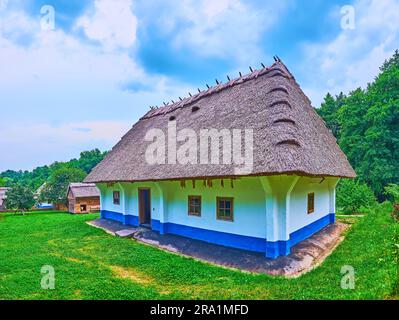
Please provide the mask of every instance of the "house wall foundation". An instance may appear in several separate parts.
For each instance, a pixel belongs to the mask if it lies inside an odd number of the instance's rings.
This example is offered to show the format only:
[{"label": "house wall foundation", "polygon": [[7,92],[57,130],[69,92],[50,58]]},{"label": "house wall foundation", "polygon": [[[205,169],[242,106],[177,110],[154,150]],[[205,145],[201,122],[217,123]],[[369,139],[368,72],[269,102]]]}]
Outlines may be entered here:
[{"label": "house wall foundation", "polygon": [[[163,234],[169,233],[229,247],[263,253],[269,258],[275,258],[289,254],[291,247],[309,237],[321,229],[335,221],[335,188],[338,178],[313,178],[290,176],[285,175],[273,177],[249,177],[223,181],[214,179],[211,187],[200,181],[186,181],[185,186],[181,185],[179,181],[127,183],[116,183],[112,185],[102,184],[97,185],[101,192],[101,217],[134,226],[139,226],[138,192],[139,188],[151,188],[151,228]],[[218,220],[216,214],[216,197],[234,197],[234,218],[233,222]],[[189,195],[200,195],[202,204],[200,217],[188,215],[188,206],[187,201]],[[313,213],[307,214],[307,195],[310,191],[315,194],[315,209]],[[120,191],[121,199],[119,206],[112,203],[112,197],[113,191]]]}]

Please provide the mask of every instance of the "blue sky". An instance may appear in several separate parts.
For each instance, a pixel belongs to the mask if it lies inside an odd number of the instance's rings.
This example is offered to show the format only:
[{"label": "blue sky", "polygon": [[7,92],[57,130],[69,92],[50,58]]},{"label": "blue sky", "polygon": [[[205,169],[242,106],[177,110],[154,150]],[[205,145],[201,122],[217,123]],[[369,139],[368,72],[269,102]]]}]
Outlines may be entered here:
[{"label": "blue sky", "polygon": [[[278,55],[286,64],[315,106],[319,106],[326,93],[348,92],[371,81],[378,74],[378,68],[399,46],[399,0],[353,0],[349,1],[293,0],[270,1],[250,0],[185,0],[179,1],[145,0],[0,0],[0,167],[0,171],[8,169],[31,169],[36,166],[77,157],[80,151],[97,147],[103,150],[111,148],[139,117],[145,113],[150,105],[161,105],[163,101],[175,100],[214,82],[215,78],[224,81],[227,74],[234,78],[240,70],[245,74],[250,66],[259,67],[261,62],[268,65],[272,64],[274,55]],[[45,30],[41,25],[44,16],[40,10],[46,4],[55,9],[55,30]],[[345,4],[354,7],[355,24],[353,29],[342,29],[341,22],[344,14],[340,11]]]}]

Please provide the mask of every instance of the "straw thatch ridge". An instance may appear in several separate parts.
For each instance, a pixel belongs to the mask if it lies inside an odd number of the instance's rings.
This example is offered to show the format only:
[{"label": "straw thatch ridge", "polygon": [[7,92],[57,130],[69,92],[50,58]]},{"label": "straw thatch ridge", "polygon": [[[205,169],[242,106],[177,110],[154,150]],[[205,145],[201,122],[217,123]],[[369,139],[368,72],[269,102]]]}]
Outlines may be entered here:
[{"label": "straw thatch ridge", "polygon": [[216,86],[173,104],[157,109],[153,108],[143,116],[121,140],[98,166],[86,178],[85,182],[147,181],[233,177],[237,176],[234,172],[235,165],[194,164],[186,165],[176,164],[148,165],[145,158],[145,151],[149,144],[144,138],[149,129],[161,129],[166,135],[168,123],[172,120],[176,120],[178,130],[189,128],[195,130],[198,136],[201,129],[252,129],[254,134],[253,169],[251,176],[286,174],[293,174],[309,176],[356,177],[356,175],[346,157],[337,144],[335,138],[311,105],[310,101],[303,92],[292,75],[281,61],[277,61],[273,66],[254,71],[247,75]]}]

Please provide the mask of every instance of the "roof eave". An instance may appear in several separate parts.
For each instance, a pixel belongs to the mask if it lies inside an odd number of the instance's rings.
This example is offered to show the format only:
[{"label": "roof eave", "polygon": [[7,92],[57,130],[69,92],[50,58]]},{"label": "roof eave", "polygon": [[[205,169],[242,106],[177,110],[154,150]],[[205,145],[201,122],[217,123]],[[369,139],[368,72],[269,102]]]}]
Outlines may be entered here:
[{"label": "roof eave", "polygon": [[168,178],[164,178],[156,179],[158,178],[146,179],[136,179],[128,180],[121,179],[99,180],[95,179],[87,180],[87,182],[99,184],[100,183],[124,183],[147,182],[175,181],[188,180],[199,180],[222,179],[236,179],[250,177],[263,177],[281,175],[295,175],[301,177],[324,178],[328,177],[331,178],[340,178],[353,179],[357,177],[356,172],[352,175],[344,175],[322,174],[312,174],[301,171],[289,171],[285,172],[260,173],[245,175],[225,175],[203,176],[184,177]]}]

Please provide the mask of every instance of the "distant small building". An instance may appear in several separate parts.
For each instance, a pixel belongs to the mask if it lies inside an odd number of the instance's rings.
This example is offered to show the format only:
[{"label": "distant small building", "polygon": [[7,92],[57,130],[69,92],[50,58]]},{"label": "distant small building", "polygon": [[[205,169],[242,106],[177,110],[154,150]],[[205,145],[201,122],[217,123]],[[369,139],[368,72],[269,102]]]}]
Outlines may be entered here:
[{"label": "distant small building", "polygon": [[62,203],[55,203],[51,206],[53,206],[53,210],[58,211],[68,211],[68,206]]},{"label": "distant small building", "polygon": [[36,207],[37,209],[41,209],[43,210],[47,209],[49,210],[54,209],[54,205],[50,203],[45,202],[41,202],[37,204]]},{"label": "distant small building", "polygon": [[0,188],[0,212],[6,210],[6,193],[9,188],[1,187]]},{"label": "distant small building", "polygon": [[46,182],[45,182],[35,191],[34,196],[35,199],[37,203],[36,206],[37,209],[53,209],[55,208],[54,204],[53,204],[46,202],[41,202],[39,201],[41,194],[46,186]]},{"label": "distant small building", "polygon": [[68,201],[68,211],[71,213],[87,213],[100,210],[100,192],[96,185],[91,183],[71,183],[68,189],[68,195],[67,193]]}]

